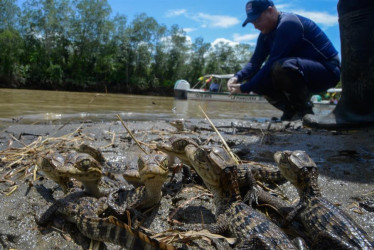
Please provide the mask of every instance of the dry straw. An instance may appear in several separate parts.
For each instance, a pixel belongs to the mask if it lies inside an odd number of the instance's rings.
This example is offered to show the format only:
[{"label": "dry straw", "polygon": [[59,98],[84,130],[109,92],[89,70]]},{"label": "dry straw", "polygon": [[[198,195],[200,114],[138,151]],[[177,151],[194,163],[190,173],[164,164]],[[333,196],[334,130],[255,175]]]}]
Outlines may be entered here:
[{"label": "dry straw", "polygon": [[209,118],[201,106],[199,106],[200,109],[208,121],[211,125],[212,127],[219,137],[223,144],[225,149],[229,154],[235,162],[237,164],[239,164],[239,160],[238,159],[232,152],[230,148],[227,144],[222,136],[213,123]]},{"label": "dry straw", "polygon": [[122,124],[125,128],[131,137],[136,143],[139,148],[146,154],[148,153],[141,147],[141,146],[139,142],[134,136],[130,130],[128,128],[124,122],[121,118],[119,114],[116,115],[119,120],[120,120]]}]

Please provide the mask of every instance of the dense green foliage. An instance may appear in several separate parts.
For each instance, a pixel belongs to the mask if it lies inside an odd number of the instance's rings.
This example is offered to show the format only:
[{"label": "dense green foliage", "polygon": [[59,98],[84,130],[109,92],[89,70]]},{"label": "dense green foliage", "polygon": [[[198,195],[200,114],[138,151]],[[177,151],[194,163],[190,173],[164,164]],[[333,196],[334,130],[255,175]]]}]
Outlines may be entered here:
[{"label": "dense green foliage", "polygon": [[240,44],[233,47],[225,43],[219,43],[214,46],[204,42],[203,38],[198,38],[193,42],[189,41],[185,32],[177,25],[167,27],[158,23],[155,19],[144,14],[137,15],[130,23],[125,15],[113,15],[111,8],[106,0],[30,0],[25,2],[22,7],[17,6],[16,0],[0,0],[0,86],[5,87],[75,90],[81,91],[88,90],[134,93],[155,92],[171,95],[174,82],[179,79],[185,79],[194,84],[200,76],[210,73],[221,74],[233,73],[239,70],[250,57],[250,45]]}]

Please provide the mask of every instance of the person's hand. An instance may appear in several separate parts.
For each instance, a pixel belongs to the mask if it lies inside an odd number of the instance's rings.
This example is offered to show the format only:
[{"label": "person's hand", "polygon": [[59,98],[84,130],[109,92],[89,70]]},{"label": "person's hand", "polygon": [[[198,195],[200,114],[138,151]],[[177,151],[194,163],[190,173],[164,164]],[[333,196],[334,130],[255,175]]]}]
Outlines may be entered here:
[{"label": "person's hand", "polygon": [[231,92],[231,85],[233,84],[237,84],[237,79],[238,81],[237,77],[231,77],[227,82],[227,87],[230,92]]},{"label": "person's hand", "polygon": [[230,94],[237,94],[242,93],[240,88],[241,84],[231,84]]},{"label": "person's hand", "polygon": [[241,85],[237,83],[237,81],[238,79],[235,77],[233,77],[229,79],[227,83],[227,87],[230,93],[230,94],[241,93],[240,86]]}]

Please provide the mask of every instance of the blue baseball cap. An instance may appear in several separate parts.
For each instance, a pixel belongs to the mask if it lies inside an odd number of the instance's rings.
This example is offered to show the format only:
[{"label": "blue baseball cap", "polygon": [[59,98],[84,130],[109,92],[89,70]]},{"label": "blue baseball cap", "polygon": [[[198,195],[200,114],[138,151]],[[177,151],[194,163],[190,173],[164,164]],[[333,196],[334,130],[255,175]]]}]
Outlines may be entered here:
[{"label": "blue baseball cap", "polygon": [[262,13],[264,11],[270,6],[274,6],[274,4],[272,1],[268,0],[251,0],[246,4],[246,8],[245,8],[247,16],[247,18],[246,19],[242,25],[243,27],[250,22],[252,22],[259,18],[259,17]]}]

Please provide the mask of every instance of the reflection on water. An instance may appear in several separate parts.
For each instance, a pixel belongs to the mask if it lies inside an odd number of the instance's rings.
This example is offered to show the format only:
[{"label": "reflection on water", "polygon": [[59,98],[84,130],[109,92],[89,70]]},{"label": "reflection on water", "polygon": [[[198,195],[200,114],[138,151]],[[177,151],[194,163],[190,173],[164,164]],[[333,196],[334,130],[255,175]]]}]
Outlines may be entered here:
[{"label": "reflection on water", "polygon": [[97,121],[116,120],[115,114],[120,114],[124,119],[131,120],[152,120],[156,119],[195,118],[202,118],[203,115],[199,108],[200,105],[207,113],[210,118],[231,119],[268,118],[275,116],[279,117],[282,113],[266,103],[252,103],[211,102],[188,100],[176,100],[171,97],[141,96],[135,95],[111,94],[105,94],[74,92],[28,90],[0,89],[0,117],[2,121],[8,121],[14,119],[18,120],[23,123],[31,123],[41,121],[64,120],[92,120]]}]

